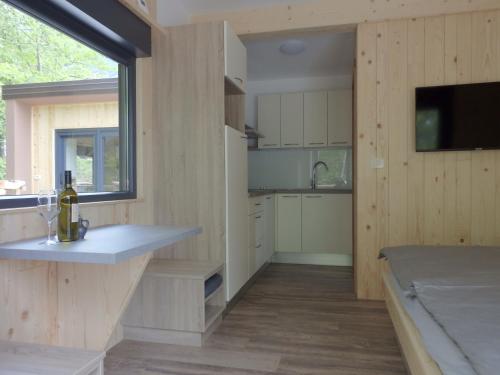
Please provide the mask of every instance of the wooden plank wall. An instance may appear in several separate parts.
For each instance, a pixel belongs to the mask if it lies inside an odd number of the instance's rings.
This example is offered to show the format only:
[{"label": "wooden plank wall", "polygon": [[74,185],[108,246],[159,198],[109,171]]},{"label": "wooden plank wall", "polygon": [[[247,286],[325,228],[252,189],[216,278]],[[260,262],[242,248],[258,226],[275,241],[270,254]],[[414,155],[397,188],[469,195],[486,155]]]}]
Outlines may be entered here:
[{"label": "wooden plank wall", "polygon": [[[109,101],[105,102],[63,104],[37,105],[32,106],[32,153],[31,151],[32,177],[31,185],[34,193],[41,190],[53,188],[54,174],[55,170],[54,161],[54,129],[94,128],[117,127],[119,123],[118,118],[119,113],[117,101]],[[35,179],[34,175],[42,176],[40,179]]]},{"label": "wooden plank wall", "polygon": [[[66,346],[94,349],[103,349],[114,327],[148,260],[148,256],[142,256],[116,266],[88,265],[66,263],[0,260],[0,338],[26,342],[48,343]],[[128,202],[122,202],[91,204],[82,205],[82,216],[89,218],[92,226],[120,223],[153,223],[151,194],[149,186],[144,185],[139,200]],[[0,210],[0,240],[4,242],[45,235],[46,226],[35,209]],[[138,165],[151,163],[151,152],[143,147],[143,143],[152,142],[151,127],[151,112],[143,108],[139,113],[138,131],[141,136],[138,137]],[[152,62],[147,60],[140,63],[141,86],[152,79],[146,71]],[[152,179],[150,168],[142,178]],[[144,96],[151,97],[145,89]]]},{"label": "wooden plank wall", "polygon": [[498,0],[400,0],[396,1],[384,0],[317,0],[309,1],[268,5],[239,10],[216,12],[208,12],[204,14],[195,14],[192,18],[194,23],[227,20],[238,35],[245,35],[311,29],[337,27],[341,28],[347,25],[354,25],[369,22],[374,22],[411,17],[418,17],[476,11],[488,10],[498,8]]},{"label": "wooden plank wall", "polygon": [[[100,350],[105,348],[123,311],[137,284],[150,256],[146,255],[117,265],[91,265],[49,262],[0,260],[0,339],[41,343]],[[154,99],[152,88],[152,62],[153,58],[138,60],[137,73],[137,146],[138,200],[82,205],[82,215],[90,219],[92,226],[119,223],[137,223],[154,224],[153,207],[153,187],[155,183],[155,176],[151,167],[153,160],[152,106]],[[47,229],[35,209],[0,210],[0,242],[11,241],[44,235]],[[155,0],[149,0],[151,5],[155,9]]]},{"label": "wooden plank wall", "polygon": [[174,225],[191,225],[195,223],[203,227],[203,233],[196,237],[175,245],[173,252],[159,252],[157,257],[202,260],[225,260],[225,220],[224,97],[223,23],[218,22],[165,28],[165,35],[157,35],[154,42],[155,48],[159,53],[154,65],[154,91],[161,100],[155,102],[155,159],[154,170],[159,182],[155,187],[155,216],[158,223]]},{"label": "wooden plank wall", "polygon": [[[356,258],[357,290],[359,298],[378,299],[383,297],[380,263],[377,259],[379,249],[384,246],[410,244],[500,245],[500,151],[416,153],[414,135],[414,89],[418,86],[493,81],[500,80],[500,11],[487,11],[432,17],[416,18],[375,23],[365,23],[358,26],[357,65],[357,169],[356,220],[357,254]],[[384,169],[374,169],[372,163],[375,158],[385,159]]]}]

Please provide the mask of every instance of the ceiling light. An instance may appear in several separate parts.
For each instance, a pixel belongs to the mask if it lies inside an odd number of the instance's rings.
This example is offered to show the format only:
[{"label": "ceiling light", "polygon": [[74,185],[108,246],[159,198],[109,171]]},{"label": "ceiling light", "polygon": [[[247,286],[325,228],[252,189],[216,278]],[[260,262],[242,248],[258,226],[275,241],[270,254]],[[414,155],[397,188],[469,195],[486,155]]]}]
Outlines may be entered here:
[{"label": "ceiling light", "polygon": [[279,49],[283,54],[288,55],[297,55],[301,53],[305,50],[306,47],[304,41],[295,39],[291,39],[286,41],[280,45]]}]

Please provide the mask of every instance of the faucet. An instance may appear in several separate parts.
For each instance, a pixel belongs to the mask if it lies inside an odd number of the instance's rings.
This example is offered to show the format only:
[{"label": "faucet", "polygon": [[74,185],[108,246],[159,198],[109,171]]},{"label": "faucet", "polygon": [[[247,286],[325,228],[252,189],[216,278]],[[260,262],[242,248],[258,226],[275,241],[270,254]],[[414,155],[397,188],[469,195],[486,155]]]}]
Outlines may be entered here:
[{"label": "faucet", "polygon": [[312,170],[312,174],[311,187],[314,191],[316,188],[316,181],[317,175],[316,171],[318,166],[322,165],[326,168],[327,172],[329,169],[326,163],[322,161],[317,161],[313,166]]}]

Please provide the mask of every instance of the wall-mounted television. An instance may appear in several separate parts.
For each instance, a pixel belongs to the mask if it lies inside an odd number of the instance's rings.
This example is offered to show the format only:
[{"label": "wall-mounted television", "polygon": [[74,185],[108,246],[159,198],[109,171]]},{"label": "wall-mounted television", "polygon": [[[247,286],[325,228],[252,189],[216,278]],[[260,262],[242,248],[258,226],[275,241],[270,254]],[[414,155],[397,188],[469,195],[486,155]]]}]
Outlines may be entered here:
[{"label": "wall-mounted television", "polygon": [[453,85],[416,88],[416,152],[467,150],[500,149],[500,82]]}]

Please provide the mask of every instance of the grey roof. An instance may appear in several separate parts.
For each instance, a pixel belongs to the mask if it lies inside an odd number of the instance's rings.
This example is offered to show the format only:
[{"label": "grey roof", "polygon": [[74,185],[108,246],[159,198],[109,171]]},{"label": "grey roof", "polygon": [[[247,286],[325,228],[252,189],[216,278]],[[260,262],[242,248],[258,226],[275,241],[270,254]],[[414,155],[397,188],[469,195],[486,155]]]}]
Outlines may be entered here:
[{"label": "grey roof", "polygon": [[110,78],[108,79],[100,79],[84,80],[66,81],[54,82],[7,85],[2,86],[2,99],[6,100],[24,98],[45,97],[52,96],[79,95],[105,94],[114,93],[118,93],[118,78]]}]

